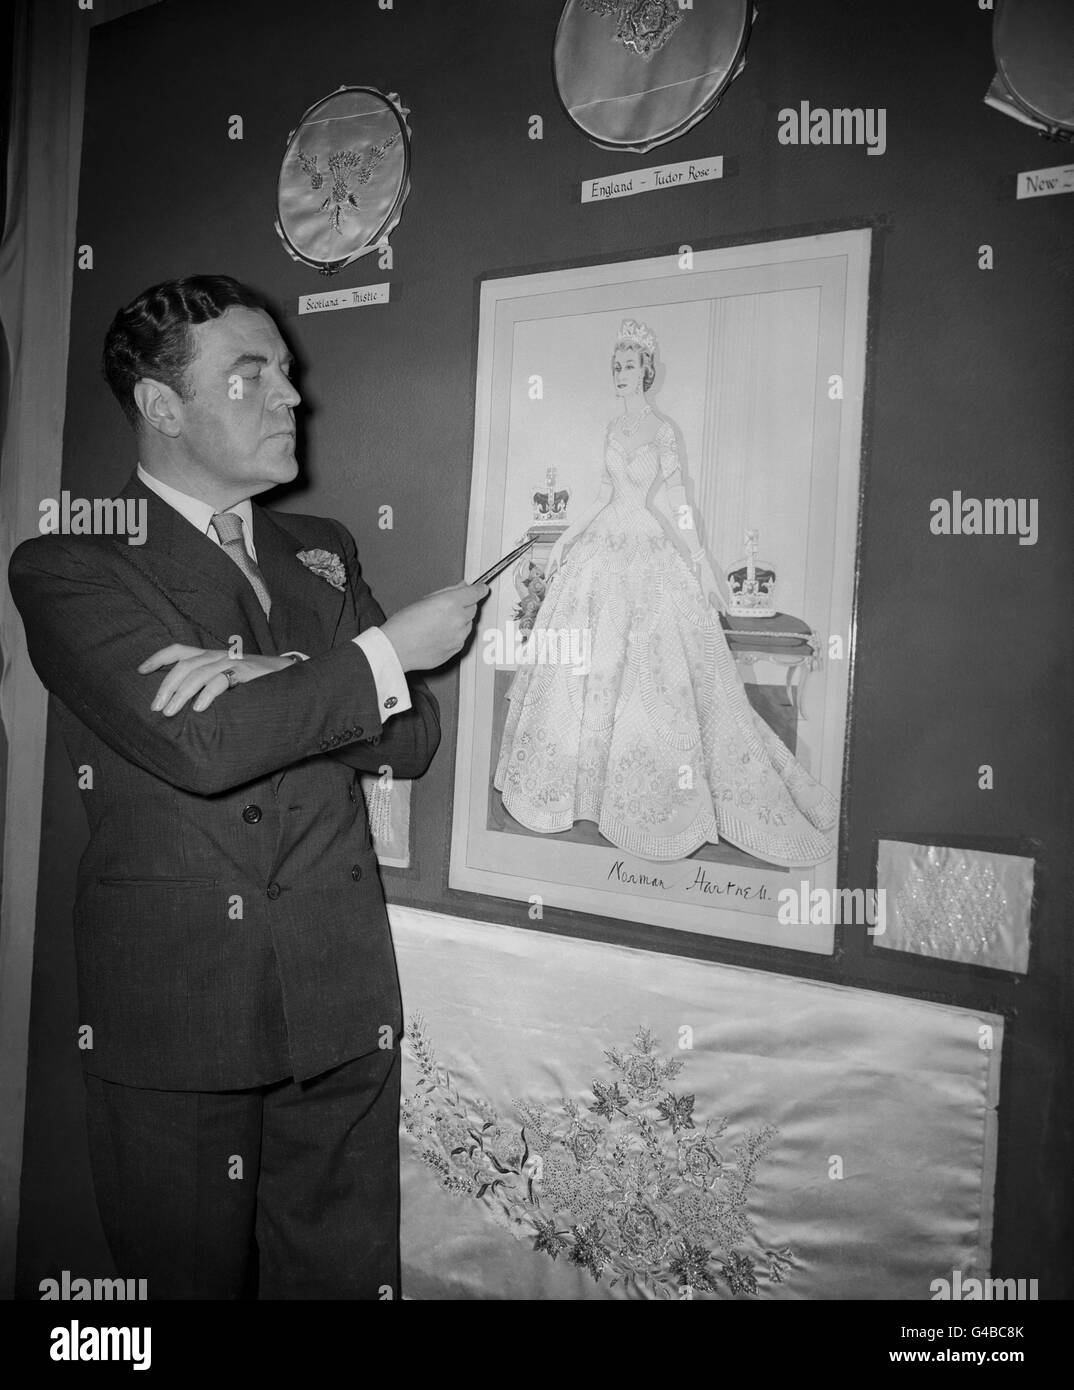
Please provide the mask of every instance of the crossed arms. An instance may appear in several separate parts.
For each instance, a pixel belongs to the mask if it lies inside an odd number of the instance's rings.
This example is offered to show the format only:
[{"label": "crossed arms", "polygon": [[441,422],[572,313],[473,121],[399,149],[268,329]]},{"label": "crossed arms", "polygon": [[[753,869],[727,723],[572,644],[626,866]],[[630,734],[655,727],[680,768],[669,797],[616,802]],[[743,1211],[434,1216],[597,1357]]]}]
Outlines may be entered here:
[{"label": "crossed arms", "polygon": [[235,687],[200,711],[189,701],[172,717],[150,708],[161,681],[159,672],[138,671],[149,656],[176,643],[166,599],[147,586],[142,594],[119,559],[112,559],[103,547],[80,544],[81,538],[47,537],[22,543],[11,558],[10,585],[25,626],[31,660],[44,685],[99,738],[121,756],[172,785],[201,796],[218,793],[274,773],[308,757],[326,753],[359,770],[373,772],[388,764],[396,777],[415,777],[426,770],[440,741],[437,704],[421,680],[410,680],[412,708],[383,723],[368,659],[350,638],[385,619],[359,572],[353,542],[343,528],[337,528],[346,541],[350,594],[358,624],[349,630],[347,609],[332,649]]}]

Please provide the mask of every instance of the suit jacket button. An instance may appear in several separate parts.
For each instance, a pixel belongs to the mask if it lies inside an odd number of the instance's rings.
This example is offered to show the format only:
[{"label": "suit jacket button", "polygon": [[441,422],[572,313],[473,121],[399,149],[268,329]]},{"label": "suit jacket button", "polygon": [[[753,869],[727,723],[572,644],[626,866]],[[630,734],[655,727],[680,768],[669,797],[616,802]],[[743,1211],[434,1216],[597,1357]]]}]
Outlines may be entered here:
[{"label": "suit jacket button", "polygon": [[360,865],[353,865],[351,872],[352,879],[357,882],[361,880],[362,876],[362,869]]},{"label": "suit jacket button", "polygon": [[260,807],[254,804],[249,804],[243,808],[241,815],[244,821],[250,824],[257,824],[262,818],[262,811]]},{"label": "suit jacket button", "polygon": [[280,886],[277,882],[273,882],[268,885],[266,892],[268,897],[273,900],[277,899],[280,895],[282,890]]}]

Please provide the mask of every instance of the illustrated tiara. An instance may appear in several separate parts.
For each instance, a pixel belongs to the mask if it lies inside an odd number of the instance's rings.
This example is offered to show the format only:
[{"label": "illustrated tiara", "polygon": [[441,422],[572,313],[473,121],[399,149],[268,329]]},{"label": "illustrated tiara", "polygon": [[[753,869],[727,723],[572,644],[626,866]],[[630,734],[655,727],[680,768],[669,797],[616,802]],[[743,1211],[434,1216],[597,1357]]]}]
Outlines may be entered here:
[{"label": "illustrated tiara", "polygon": [[628,343],[642,348],[651,354],[655,354],[656,348],[656,341],[650,329],[642,322],[629,319],[621,323],[618,335],[618,341],[622,343]]}]

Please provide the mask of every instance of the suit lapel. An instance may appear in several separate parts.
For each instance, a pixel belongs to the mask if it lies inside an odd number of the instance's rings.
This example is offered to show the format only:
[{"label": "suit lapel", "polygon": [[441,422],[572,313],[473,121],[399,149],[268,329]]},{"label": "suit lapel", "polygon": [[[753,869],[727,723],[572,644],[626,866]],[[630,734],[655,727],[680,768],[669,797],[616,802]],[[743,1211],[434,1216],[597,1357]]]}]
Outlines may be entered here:
[{"label": "suit lapel", "polygon": [[271,627],[278,651],[297,649],[311,655],[327,650],[331,645],[343,609],[344,593],[316,575],[296,558],[297,552],[305,548],[301,539],[288,528],[286,514],[266,511],[254,503],[252,507],[254,539],[258,563],[272,598]]},{"label": "suit lapel", "polygon": [[[340,618],[344,600],[344,593],[316,575],[297,559],[297,551],[307,548],[288,526],[286,514],[269,512],[252,504],[253,525],[257,562],[272,597],[271,624],[278,651],[299,650],[311,656],[330,649]],[[283,767],[273,775],[274,794],[278,796],[288,769]]]},{"label": "suit lapel", "polygon": [[146,540],[144,546],[123,546],[125,556],[136,565],[180,612],[224,649],[236,635],[242,639],[244,646],[256,652],[274,654],[278,651],[273,634],[249,581],[220,547],[133,476],[121,496],[144,501],[146,508]]},{"label": "suit lapel", "polygon": [[[221,648],[226,648],[236,634],[241,637],[248,650],[270,655],[294,649],[313,656],[331,648],[346,596],[295,558],[304,543],[288,526],[285,513],[272,513],[252,504],[254,542],[258,564],[272,599],[269,623],[248,580],[222,549],[142,483],[134,474],[121,495],[143,501],[146,507],[146,543],[142,546],[123,546],[123,551],[175,607]],[[272,779],[277,792],[287,770],[282,768]]]}]

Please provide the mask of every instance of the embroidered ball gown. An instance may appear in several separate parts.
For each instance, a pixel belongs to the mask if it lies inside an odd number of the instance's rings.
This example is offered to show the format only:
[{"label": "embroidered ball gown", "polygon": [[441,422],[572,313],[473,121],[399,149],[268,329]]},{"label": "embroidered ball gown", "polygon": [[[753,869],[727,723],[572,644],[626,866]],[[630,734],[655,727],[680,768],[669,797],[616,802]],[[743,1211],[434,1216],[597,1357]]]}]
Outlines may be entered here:
[{"label": "embroidered ball gown", "polygon": [[[565,832],[579,819],[593,821],[612,844],[640,858],[663,861],[683,858],[704,844],[725,840],[751,855],[782,866],[811,866],[829,857],[835,848],[820,831],[834,825],[838,805],[751,708],[715,609],[706,601],[700,583],[646,500],[680,475],[674,431],[665,420],[653,440],[629,450],[609,428],[603,481],[612,498],[575,541],[552,580],[534,624],[532,643],[545,631],[589,630],[589,668],[553,661],[519,667],[507,694],[510,705],[494,780],[508,812],[524,827],[543,833]],[[565,644],[546,637],[544,651],[554,653]]]}]

